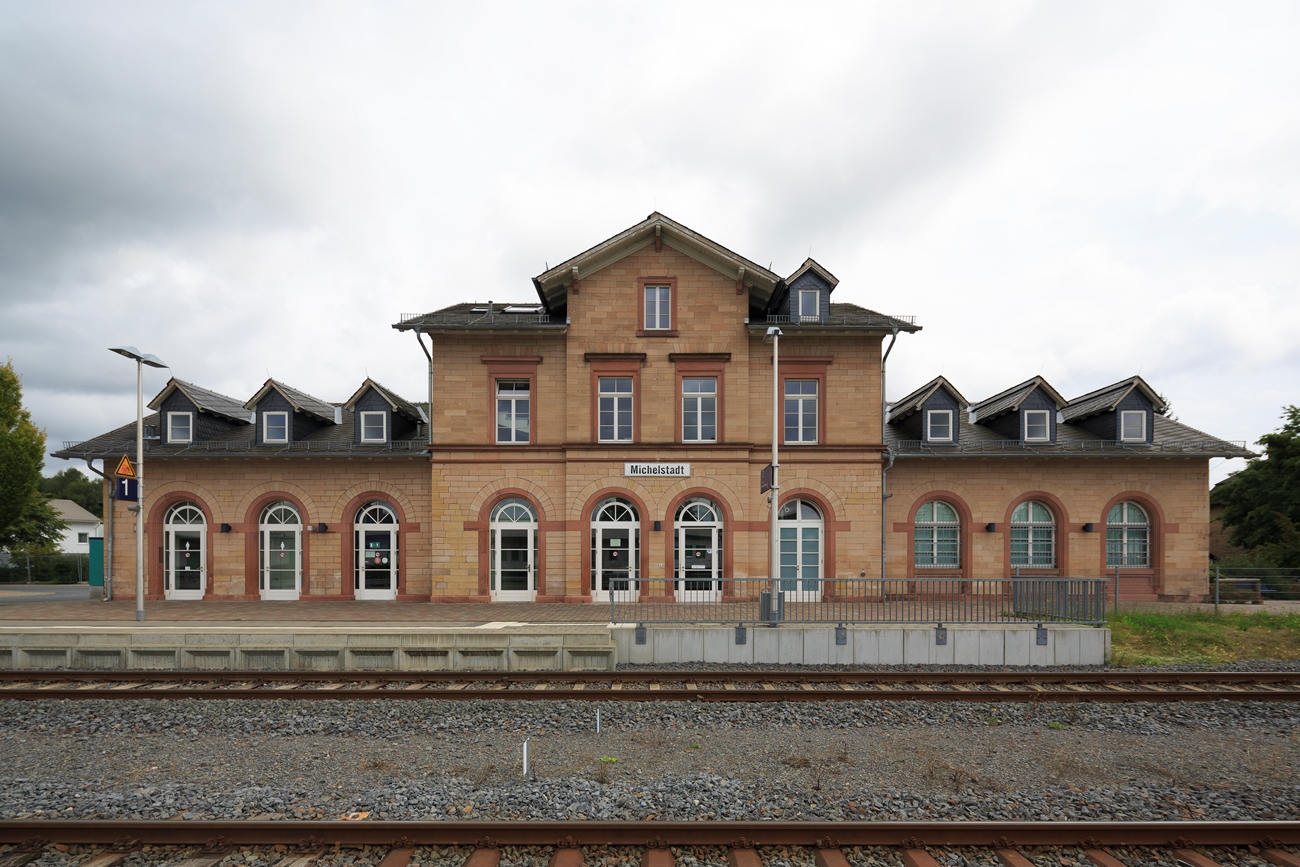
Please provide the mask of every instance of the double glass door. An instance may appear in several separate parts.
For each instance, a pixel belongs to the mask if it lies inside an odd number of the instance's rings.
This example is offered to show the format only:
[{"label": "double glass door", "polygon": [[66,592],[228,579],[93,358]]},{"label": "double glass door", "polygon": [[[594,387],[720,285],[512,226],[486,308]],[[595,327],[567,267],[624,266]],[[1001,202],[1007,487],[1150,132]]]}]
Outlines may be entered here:
[{"label": "double glass door", "polygon": [[193,503],[182,503],[170,509],[165,519],[164,536],[164,594],[166,599],[202,599],[205,591],[206,554],[204,547],[206,524],[202,512]]},{"label": "double glass door", "polygon": [[538,528],[536,515],[527,501],[513,497],[499,505],[493,512],[490,530],[489,557],[491,598],[497,601],[532,601],[536,598],[537,586]]},{"label": "double glass door", "polygon": [[364,507],[358,515],[354,528],[356,548],[356,568],[354,576],[354,595],[357,600],[394,600],[397,594],[399,569],[398,524],[395,512],[386,503],[374,502]]},{"label": "double glass door", "polygon": [[816,601],[821,598],[822,588],[823,555],[822,546],[823,523],[821,514],[813,504],[801,500],[794,500],[783,506],[778,516],[780,588],[788,601]]},{"label": "double glass door", "polygon": [[600,504],[593,515],[592,534],[591,591],[593,601],[632,601],[638,598],[640,589],[639,552],[640,532],[637,513],[630,503],[617,497]]},{"label": "double glass door", "polygon": [[722,526],[717,507],[706,500],[699,499],[686,502],[675,516],[674,575],[674,594],[680,602],[715,601],[721,597]]}]

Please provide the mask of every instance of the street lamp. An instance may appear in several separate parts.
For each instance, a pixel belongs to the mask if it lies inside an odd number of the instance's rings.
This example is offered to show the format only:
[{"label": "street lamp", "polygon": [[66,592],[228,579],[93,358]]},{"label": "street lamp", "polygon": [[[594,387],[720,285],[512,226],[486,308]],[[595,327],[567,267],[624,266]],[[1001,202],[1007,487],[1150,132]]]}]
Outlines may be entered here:
[{"label": "street lamp", "polygon": [[779,615],[779,540],[778,521],[779,499],[779,456],[778,452],[779,432],[779,340],[783,333],[779,327],[772,326],[767,329],[763,342],[773,345],[772,415],[771,502],[769,559],[770,597],[768,612],[769,623],[775,625]]},{"label": "street lamp", "polygon": [[137,421],[136,456],[137,500],[134,508],[136,515],[136,621],[145,621],[144,600],[144,532],[143,513],[144,493],[143,468],[143,365],[158,368],[164,368],[168,366],[154,355],[144,354],[132,346],[110,347],[110,351],[137,361]]}]

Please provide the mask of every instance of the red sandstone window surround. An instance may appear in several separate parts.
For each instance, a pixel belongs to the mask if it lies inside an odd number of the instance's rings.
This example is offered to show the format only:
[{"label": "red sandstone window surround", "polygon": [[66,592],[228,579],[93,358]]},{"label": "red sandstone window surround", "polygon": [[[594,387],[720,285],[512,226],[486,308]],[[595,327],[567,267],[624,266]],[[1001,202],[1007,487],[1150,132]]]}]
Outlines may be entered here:
[{"label": "red sandstone window surround", "polygon": [[650,277],[639,279],[637,283],[637,303],[639,308],[637,337],[679,337],[677,311],[677,279],[672,277]]}]

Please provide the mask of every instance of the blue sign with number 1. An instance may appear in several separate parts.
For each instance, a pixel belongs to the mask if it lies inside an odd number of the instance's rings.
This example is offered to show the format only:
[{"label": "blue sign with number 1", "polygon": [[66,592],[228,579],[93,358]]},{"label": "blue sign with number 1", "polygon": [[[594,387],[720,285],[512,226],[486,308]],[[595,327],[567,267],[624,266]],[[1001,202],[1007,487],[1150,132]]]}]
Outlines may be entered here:
[{"label": "blue sign with number 1", "polygon": [[119,478],[116,483],[115,498],[120,501],[129,501],[134,502],[138,501],[138,481],[134,479]]}]

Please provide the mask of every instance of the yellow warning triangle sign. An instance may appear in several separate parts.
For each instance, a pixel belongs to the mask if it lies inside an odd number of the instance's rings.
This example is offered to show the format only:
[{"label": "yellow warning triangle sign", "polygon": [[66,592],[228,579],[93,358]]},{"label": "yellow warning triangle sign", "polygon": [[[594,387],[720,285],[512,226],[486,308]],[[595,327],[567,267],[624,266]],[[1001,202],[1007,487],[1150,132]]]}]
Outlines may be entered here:
[{"label": "yellow warning triangle sign", "polygon": [[115,475],[119,477],[132,479],[136,478],[136,472],[128,456],[124,454],[121,459],[115,471]]}]

